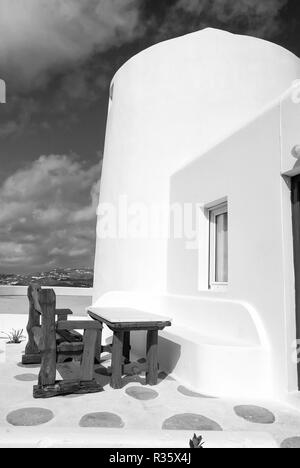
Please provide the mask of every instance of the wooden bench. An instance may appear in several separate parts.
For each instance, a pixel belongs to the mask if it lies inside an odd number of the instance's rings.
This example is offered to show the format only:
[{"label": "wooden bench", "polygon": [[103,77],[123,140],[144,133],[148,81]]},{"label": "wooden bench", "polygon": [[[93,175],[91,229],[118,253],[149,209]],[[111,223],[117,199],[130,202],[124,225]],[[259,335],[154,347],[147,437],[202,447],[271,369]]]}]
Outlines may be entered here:
[{"label": "wooden bench", "polygon": [[147,353],[146,363],[139,365],[139,370],[146,372],[146,383],[150,385],[156,385],[158,378],[158,332],[166,327],[171,326],[171,320],[167,318],[133,309],[125,308],[105,308],[89,307],[88,314],[102,326],[104,322],[113,332],[113,341],[111,349],[112,356],[111,373],[111,380],[110,384],[112,388],[117,389],[122,388],[122,375],[132,371],[138,364],[130,364],[130,333],[133,331],[147,331],[146,355]]},{"label": "wooden bench", "polygon": [[[55,292],[51,289],[42,289],[37,285],[30,285],[28,289],[29,307],[29,318],[27,327],[28,335],[28,341],[22,361],[23,365],[40,363],[41,367],[38,380],[38,385],[34,386],[33,394],[34,398],[46,398],[73,393],[93,393],[102,391],[102,387],[94,381],[94,367],[97,342],[101,338],[102,325],[92,320],[67,320],[68,316],[73,313],[69,310],[56,309],[56,299]],[[68,359],[80,360],[80,377],[76,380],[68,380],[56,381],[57,363],[62,363]],[[84,330],[84,335],[79,334],[76,330]]]}]

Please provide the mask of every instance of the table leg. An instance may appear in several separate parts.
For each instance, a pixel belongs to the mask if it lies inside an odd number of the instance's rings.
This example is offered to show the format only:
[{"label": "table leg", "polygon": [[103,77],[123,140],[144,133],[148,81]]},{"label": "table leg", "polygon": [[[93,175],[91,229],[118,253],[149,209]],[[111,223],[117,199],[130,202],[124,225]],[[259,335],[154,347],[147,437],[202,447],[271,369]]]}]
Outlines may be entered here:
[{"label": "table leg", "polygon": [[123,352],[123,356],[125,360],[125,364],[129,364],[130,362],[130,348],[131,350],[130,343],[130,332],[124,332]]},{"label": "table leg", "polygon": [[[101,360],[102,348],[102,329],[97,331],[97,337],[95,349],[95,359],[100,365]],[[102,323],[101,324],[102,326]]]},{"label": "table leg", "polygon": [[147,363],[148,369],[146,375],[146,383],[153,386],[157,384],[158,376],[158,330],[149,330],[147,334]]},{"label": "table leg", "polygon": [[113,336],[112,355],[112,371],[111,382],[110,384],[112,388],[117,389],[122,388],[122,364],[123,358],[122,360],[123,350],[124,332],[119,331],[115,331]]}]

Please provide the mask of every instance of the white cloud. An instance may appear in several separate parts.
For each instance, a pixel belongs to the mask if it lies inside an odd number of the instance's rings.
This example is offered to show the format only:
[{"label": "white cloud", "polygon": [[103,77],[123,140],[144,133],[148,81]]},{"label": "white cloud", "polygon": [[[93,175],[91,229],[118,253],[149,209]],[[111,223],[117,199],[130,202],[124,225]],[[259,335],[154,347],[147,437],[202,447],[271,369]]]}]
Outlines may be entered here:
[{"label": "white cloud", "polygon": [[91,265],[93,261],[95,237],[96,209],[98,203],[100,165],[89,166],[74,156],[60,155],[41,156],[41,157],[23,169],[19,170],[6,179],[0,188],[0,259],[1,271],[24,271],[39,269],[45,269],[54,265],[63,267]]},{"label": "white cloud", "polygon": [[137,33],[139,13],[137,0],[4,0],[0,0],[0,62],[5,72],[9,74],[10,80],[17,81],[30,88],[39,86],[44,83],[49,74],[58,70],[66,69],[85,60],[95,52],[104,51],[111,46],[131,40]]}]

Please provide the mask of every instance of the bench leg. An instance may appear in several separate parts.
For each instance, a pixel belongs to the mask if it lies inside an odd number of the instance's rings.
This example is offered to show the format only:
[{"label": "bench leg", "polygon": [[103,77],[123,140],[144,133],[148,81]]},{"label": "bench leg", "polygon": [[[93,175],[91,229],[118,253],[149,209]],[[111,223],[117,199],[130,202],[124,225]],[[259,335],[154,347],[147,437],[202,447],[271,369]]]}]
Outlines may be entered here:
[{"label": "bench leg", "polygon": [[131,348],[130,343],[130,332],[124,332],[123,350],[123,355],[125,364],[129,364],[130,362],[130,352]]},{"label": "bench leg", "polygon": [[39,386],[55,385],[56,376],[56,361],[57,357],[56,350],[56,336],[55,313],[55,294],[53,290],[43,290],[40,294],[40,302],[42,309],[42,329],[41,327],[42,334],[40,344],[42,357],[41,362],[41,366],[38,381]]},{"label": "bench leg", "polygon": [[146,374],[146,383],[152,386],[157,384],[158,378],[158,330],[149,330],[147,334],[147,364],[148,370]]},{"label": "bench leg", "polygon": [[33,298],[32,296],[33,290],[38,291],[40,290],[40,287],[36,285],[30,285],[27,292],[29,301],[29,314],[27,327],[28,337],[28,342],[26,346],[25,353],[22,357],[22,364],[26,365],[27,364],[41,364],[41,354],[35,342],[34,338],[33,329],[40,326],[40,315],[35,309]]},{"label": "bench leg", "polygon": [[122,388],[122,378],[123,352],[124,332],[115,331],[113,336],[112,355],[112,371],[111,382],[110,384],[112,388],[117,389]]},{"label": "bench leg", "polygon": [[95,352],[98,333],[97,329],[87,329],[84,334],[83,343],[84,343],[84,347],[81,365],[81,372],[80,381],[92,381],[94,377],[94,372]]}]

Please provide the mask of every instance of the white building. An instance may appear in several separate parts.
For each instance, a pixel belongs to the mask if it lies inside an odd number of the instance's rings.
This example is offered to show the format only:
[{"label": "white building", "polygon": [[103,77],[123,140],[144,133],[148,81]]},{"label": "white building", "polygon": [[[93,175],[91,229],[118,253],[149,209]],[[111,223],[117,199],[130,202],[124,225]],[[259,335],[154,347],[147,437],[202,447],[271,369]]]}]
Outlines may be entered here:
[{"label": "white building", "polygon": [[[94,306],[128,306],[172,317],[174,325],[160,334],[160,366],[171,372],[184,384],[205,394],[225,396],[242,395],[283,397],[298,390],[295,339],[300,337],[300,276],[297,271],[295,282],[294,256],[299,269],[300,257],[300,209],[297,203],[300,183],[295,176],[300,173],[300,88],[300,59],[277,45],[251,37],[238,36],[218,30],[208,29],[156,45],[129,60],[114,77],[111,88],[98,221],[98,235],[96,252]],[[153,206],[175,206],[196,212],[196,240],[178,236],[167,237],[154,235],[144,228],[147,223],[145,212],[153,214]],[[136,352],[143,354],[141,335],[136,335],[133,344]],[[169,214],[165,209],[159,221],[160,225],[168,226]],[[114,215],[110,205],[117,210],[118,233],[112,227]],[[295,256],[293,246],[292,205],[294,209]],[[129,228],[124,223],[125,204],[128,208]],[[297,202],[291,203],[291,185]],[[295,302],[295,288],[299,306]]]}]

